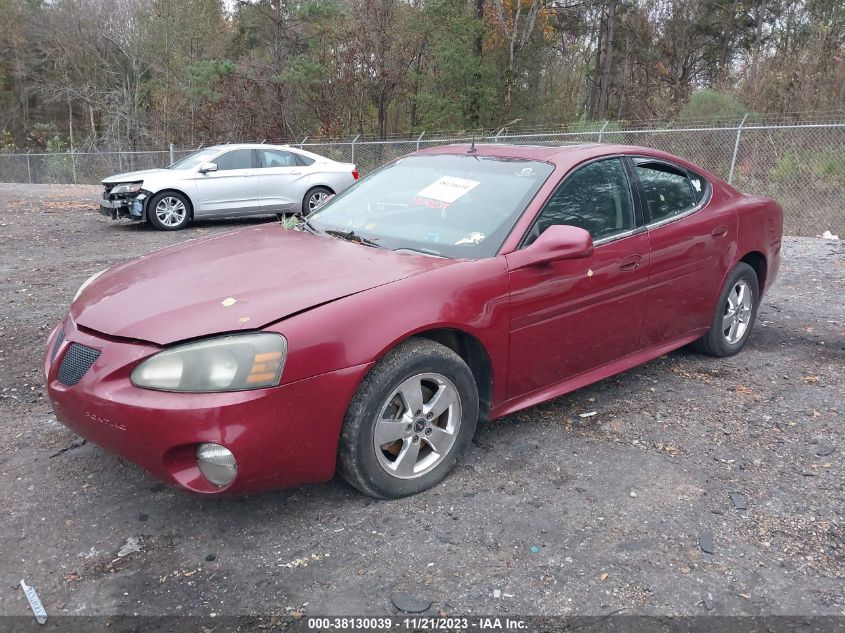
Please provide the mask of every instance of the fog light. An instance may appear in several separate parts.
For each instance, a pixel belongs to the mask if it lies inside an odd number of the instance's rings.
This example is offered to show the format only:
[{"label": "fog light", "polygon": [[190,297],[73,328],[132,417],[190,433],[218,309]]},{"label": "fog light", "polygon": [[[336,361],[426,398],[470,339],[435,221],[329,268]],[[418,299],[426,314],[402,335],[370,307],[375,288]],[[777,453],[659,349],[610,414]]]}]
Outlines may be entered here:
[{"label": "fog light", "polygon": [[196,454],[198,467],[202,474],[212,483],[220,487],[230,484],[235,478],[237,471],[237,463],[233,453],[221,445],[212,443],[205,443],[198,446]]}]

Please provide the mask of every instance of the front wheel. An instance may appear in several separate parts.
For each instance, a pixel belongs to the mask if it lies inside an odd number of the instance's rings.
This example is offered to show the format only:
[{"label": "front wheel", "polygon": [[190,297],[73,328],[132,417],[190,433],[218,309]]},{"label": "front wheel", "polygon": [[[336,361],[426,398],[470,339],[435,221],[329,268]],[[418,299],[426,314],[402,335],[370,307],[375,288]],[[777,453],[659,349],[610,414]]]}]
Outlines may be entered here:
[{"label": "front wheel", "polygon": [[472,373],[464,361],[449,348],[426,339],[411,339],[388,353],[369,373],[352,399],[343,424],[338,453],[338,472],[352,485],[364,493],[377,498],[396,498],[418,493],[435,485],[449,473],[471,442],[478,418],[478,392]]},{"label": "front wheel", "polygon": [[724,357],[736,354],[743,348],[749,336],[755,321],[760,297],[758,278],[754,269],[741,261],[731,272],[724,285],[710,330],[702,337],[692,344],[695,349],[710,356]]},{"label": "front wheel", "polygon": [[148,204],[148,218],[151,225],[158,230],[178,230],[184,228],[189,222],[190,210],[190,203],[184,195],[176,192],[163,192],[152,197]]}]

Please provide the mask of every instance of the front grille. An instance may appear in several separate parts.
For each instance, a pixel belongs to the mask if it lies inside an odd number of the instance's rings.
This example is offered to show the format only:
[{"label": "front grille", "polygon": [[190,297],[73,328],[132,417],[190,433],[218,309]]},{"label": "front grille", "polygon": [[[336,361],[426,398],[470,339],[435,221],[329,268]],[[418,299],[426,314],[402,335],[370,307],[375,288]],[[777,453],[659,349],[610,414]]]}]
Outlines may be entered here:
[{"label": "front grille", "polygon": [[58,381],[63,384],[70,386],[76,385],[90,368],[99,356],[100,351],[76,343],[72,343],[63,357],[57,376]]},{"label": "front grille", "polygon": [[59,333],[53,347],[51,354],[50,360],[51,364],[54,361],[64,339],[65,335],[64,328]]}]

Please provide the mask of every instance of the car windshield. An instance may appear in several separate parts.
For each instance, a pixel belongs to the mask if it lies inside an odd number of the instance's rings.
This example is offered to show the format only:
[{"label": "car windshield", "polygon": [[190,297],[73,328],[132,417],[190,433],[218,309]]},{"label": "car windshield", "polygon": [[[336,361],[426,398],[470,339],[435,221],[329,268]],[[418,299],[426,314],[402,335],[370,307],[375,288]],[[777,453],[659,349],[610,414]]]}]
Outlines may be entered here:
[{"label": "car windshield", "polygon": [[309,216],[308,224],[317,231],[342,232],[348,236],[394,250],[413,250],[444,257],[477,259],[494,256],[526,206],[554,169],[549,163],[531,160],[483,156],[449,154],[445,155],[412,155],[398,160],[371,174]]},{"label": "car windshield", "polygon": [[201,164],[206,162],[220,150],[210,148],[200,150],[181,159],[171,164],[167,169],[180,170],[189,169],[197,167]]}]

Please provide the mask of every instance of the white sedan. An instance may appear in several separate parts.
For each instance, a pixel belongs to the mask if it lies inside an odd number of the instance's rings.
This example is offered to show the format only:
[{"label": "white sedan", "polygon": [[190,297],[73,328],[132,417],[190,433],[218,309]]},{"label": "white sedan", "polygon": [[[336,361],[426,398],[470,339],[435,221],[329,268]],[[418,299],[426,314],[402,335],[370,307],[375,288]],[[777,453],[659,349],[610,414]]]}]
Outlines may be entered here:
[{"label": "white sedan", "polygon": [[359,176],[354,164],[338,162],[294,147],[259,144],[216,145],[202,149],[164,168],[130,172],[108,177],[101,182],[105,188],[100,205],[100,212],[115,219],[122,218],[144,221],[161,230],[175,230],[183,228],[193,219],[229,218],[250,215],[285,214],[309,214],[318,208],[333,195],[341,192],[353,185]]}]

